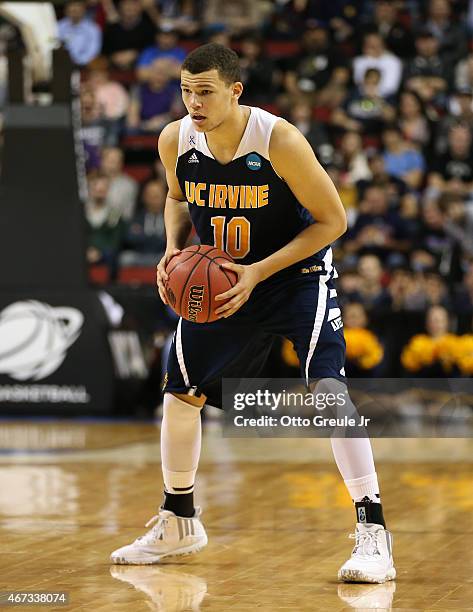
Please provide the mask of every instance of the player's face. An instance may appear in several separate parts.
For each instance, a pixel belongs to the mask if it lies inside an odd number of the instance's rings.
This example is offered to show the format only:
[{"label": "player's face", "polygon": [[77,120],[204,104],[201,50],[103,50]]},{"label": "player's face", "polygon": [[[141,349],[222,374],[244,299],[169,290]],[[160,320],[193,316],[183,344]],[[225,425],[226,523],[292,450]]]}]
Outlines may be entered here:
[{"label": "player's face", "polygon": [[218,127],[223,123],[235,106],[242,91],[242,84],[238,82],[229,84],[222,80],[217,70],[213,69],[202,73],[194,74],[184,70],[181,74],[181,85],[183,101],[197,131],[208,132]]}]

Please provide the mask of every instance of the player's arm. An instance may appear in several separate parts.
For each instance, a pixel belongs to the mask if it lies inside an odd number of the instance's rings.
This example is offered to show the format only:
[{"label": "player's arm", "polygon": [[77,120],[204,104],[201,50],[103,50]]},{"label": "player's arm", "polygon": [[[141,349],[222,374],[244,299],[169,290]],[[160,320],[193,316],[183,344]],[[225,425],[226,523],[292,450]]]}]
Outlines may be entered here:
[{"label": "player's arm", "polygon": [[270,143],[270,158],[274,169],[285,181],[297,199],[312,215],[316,222],[303,230],[285,246],[263,260],[247,266],[229,263],[221,265],[238,273],[238,282],[233,288],[216,298],[220,300],[231,298],[225,305],[216,309],[216,313],[224,317],[231,316],[247,301],[253,289],[257,284],[283,269],[308,257],[331,243],[346,231],[347,223],[345,211],[334,185],[329,177],[317,160],[309,144],[299,130],[285,121],[278,121],[274,127]]},{"label": "player's arm", "polygon": [[157,283],[160,296],[164,303],[167,303],[164,288],[164,282],[168,279],[165,270],[166,266],[171,257],[179,253],[180,249],[184,247],[191,231],[192,225],[187,203],[180,187],[175,171],[178,152],[179,126],[181,121],[176,121],[166,126],[160,134],[158,145],[159,155],[165,169],[168,188],[164,211],[164,217],[167,241],[166,252],[157,267]]},{"label": "player's arm", "polygon": [[278,121],[274,127],[270,144],[270,158],[274,169],[285,181],[297,199],[311,214],[316,222],[303,230],[289,243],[269,257],[254,264],[262,280],[287,267],[304,259],[325,247],[344,234],[347,228],[346,213],[335,186],[316,158],[314,152],[305,138],[298,129],[285,121]]}]

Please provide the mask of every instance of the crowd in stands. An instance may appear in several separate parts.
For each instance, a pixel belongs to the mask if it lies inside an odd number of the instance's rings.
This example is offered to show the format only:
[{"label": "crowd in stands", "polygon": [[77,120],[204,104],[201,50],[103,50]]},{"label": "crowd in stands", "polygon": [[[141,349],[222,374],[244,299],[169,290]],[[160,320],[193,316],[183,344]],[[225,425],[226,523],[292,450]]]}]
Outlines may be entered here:
[{"label": "crowd in stands", "polygon": [[[156,157],[156,137],[167,122],[184,115],[178,79],[180,66],[187,52],[202,42],[215,41],[233,47],[240,55],[244,92],[241,103],[260,106],[288,119],[302,131],[336,185],[348,214],[349,230],[334,246],[339,277],[339,296],[350,321],[355,320],[362,329],[389,313],[410,312],[423,316],[433,307],[444,308],[448,331],[463,334],[471,332],[473,304],[473,0],[257,0],[117,0],[73,0],[58,12],[60,37],[81,72],[82,137],[90,186],[86,212],[89,229],[88,262],[107,265],[113,278],[121,267],[134,265],[153,266],[166,246],[162,214],[166,191],[162,167]],[[151,149],[147,174],[133,167],[140,144]],[[0,105],[2,98],[2,65],[0,45]]]}]

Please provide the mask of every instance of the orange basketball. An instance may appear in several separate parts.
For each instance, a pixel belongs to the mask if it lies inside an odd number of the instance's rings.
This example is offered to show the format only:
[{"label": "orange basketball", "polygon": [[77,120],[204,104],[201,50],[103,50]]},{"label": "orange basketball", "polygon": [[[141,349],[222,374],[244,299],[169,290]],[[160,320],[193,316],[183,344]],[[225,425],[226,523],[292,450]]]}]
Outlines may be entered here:
[{"label": "orange basketball", "polygon": [[170,260],[166,269],[169,278],[165,285],[166,296],[169,304],[178,315],[192,322],[201,323],[213,322],[219,317],[215,315],[215,309],[227,302],[224,301],[215,302],[215,296],[225,292],[235,285],[238,279],[236,274],[232,271],[220,268],[220,264],[226,262],[233,262],[232,258],[225,252],[215,247],[207,245],[192,245]]}]

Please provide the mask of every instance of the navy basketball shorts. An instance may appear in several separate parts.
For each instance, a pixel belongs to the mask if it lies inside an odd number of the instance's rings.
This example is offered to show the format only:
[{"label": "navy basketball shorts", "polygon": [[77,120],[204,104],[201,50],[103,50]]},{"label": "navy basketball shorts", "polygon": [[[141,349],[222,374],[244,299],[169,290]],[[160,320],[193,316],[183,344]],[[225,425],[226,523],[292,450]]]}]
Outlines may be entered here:
[{"label": "navy basketball shorts", "polygon": [[164,392],[188,393],[207,396],[207,403],[221,408],[222,400],[222,378],[257,378],[267,359],[275,336],[282,336],[292,341],[300,362],[302,378],[306,381],[323,378],[335,378],[344,381],[345,344],[341,316],[332,280],[316,274],[298,274],[278,281],[266,282],[256,286],[247,303],[231,317],[200,325],[180,318],[170,350],[164,388]]}]

